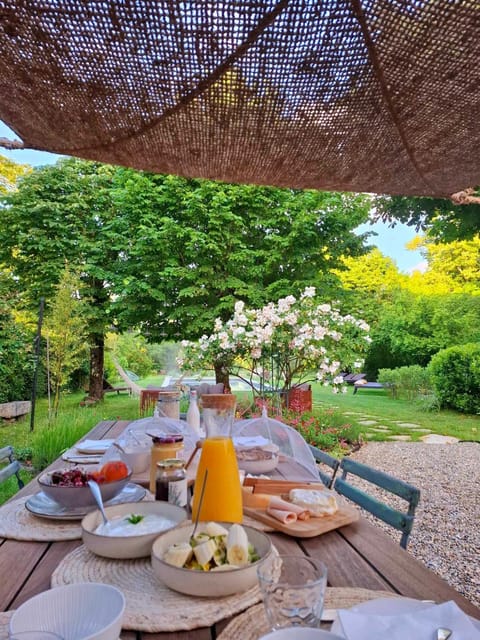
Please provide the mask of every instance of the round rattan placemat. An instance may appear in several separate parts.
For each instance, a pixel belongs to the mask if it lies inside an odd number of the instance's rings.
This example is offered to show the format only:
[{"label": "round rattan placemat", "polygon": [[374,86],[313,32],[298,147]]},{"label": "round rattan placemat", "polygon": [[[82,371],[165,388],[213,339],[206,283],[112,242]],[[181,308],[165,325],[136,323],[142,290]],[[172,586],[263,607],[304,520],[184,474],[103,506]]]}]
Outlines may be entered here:
[{"label": "round rattan placemat", "polygon": [[15,611],[11,610],[6,612],[0,612],[0,640],[8,640],[9,634],[9,621]]},{"label": "round rattan placemat", "polygon": [[29,496],[5,503],[0,509],[0,537],[19,540],[30,541],[60,541],[81,539],[82,535],[80,521],[76,521],[50,520],[36,517],[29,512],[25,507],[25,503]]},{"label": "round rattan placemat", "polygon": [[[217,638],[217,640],[230,640],[233,638],[240,638],[243,640],[256,640],[270,631],[268,623],[265,614],[263,604],[259,604],[251,608],[239,615],[228,624],[223,631]],[[375,598],[386,597],[397,597],[396,594],[384,591],[374,591],[365,589],[328,587],[326,591],[324,608],[332,609],[347,608]]]},{"label": "round rattan placemat", "polygon": [[112,585],[120,589],[126,598],[126,607],[122,624],[123,628],[149,632],[169,632],[192,629],[211,625],[221,620],[237,614],[257,603],[261,600],[260,589],[256,586],[246,592],[222,598],[209,599],[183,595],[169,589],[154,576],[149,558],[121,561],[98,557],[91,553],[82,545],[65,556],[53,573],[51,581],[52,587],[81,582],[100,582]]}]

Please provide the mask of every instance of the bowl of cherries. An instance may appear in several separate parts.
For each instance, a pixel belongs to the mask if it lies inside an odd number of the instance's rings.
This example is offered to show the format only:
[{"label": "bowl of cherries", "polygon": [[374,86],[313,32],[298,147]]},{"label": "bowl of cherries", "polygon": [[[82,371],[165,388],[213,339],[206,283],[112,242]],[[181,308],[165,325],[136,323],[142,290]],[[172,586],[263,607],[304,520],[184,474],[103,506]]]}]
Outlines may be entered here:
[{"label": "bowl of cherries", "polygon": [[95,506],[96,502],[88,485],[88,480],[95,480],[99,485],[103,501],[107,502],[120,493],[130,478],[132,473],[128,466],[123,461],[113,460],[106,463],[98,469],[88,470],[78,467],[70,469],[63,469],[46,472],[38,478],[38,482],[45,494],[59,504],[68,508]]}]

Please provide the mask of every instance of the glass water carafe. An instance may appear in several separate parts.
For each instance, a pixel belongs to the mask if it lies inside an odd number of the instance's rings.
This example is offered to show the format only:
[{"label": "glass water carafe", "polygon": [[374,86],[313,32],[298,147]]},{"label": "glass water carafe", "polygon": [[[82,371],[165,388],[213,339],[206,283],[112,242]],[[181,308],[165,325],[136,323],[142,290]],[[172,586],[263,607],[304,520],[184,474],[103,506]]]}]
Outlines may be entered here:
[{"label": "glass water carafe", "polygon": [[[203,421],[206,432],[206,438],[202,442],[201,454],[196,476],[192,507],[192,519],[195,520],[200,506],[199,521],[236,522],[242,522],[242,493],[237,460],[231,435],[236,405],[236,397],[231,394],[202,394]],[[202,499],[200,503],[205,476],[206,480]]]}]

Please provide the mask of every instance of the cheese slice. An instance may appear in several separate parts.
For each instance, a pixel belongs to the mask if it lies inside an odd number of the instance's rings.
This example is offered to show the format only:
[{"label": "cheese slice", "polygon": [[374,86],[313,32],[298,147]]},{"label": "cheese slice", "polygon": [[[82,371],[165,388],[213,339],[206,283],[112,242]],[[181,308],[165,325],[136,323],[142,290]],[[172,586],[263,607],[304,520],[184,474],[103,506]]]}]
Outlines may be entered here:
[{"label": "cheese slice", "polygon": [[267,494],[257,493],[253,493],[248,491],[246,487],[242,487],[242,495],[243,505],[248,507],[255,508],[264,509],[268,507],[272,496]]},{"label": "cheese slice", "polygon": [[323,491],[318,490],[296,489],[292,489],[289,494],[289,498],[291,502],[308,510],[312,517],[320,517],[328,515],[332,515],[338,511],[338,505],[333,493],[327,490]]}]

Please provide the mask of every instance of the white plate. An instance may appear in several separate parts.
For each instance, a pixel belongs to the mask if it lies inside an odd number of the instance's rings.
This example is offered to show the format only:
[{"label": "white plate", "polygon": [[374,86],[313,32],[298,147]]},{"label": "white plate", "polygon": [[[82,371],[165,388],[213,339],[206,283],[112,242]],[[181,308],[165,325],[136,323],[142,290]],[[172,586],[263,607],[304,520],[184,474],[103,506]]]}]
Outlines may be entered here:
[{"label": "white plate", "polygon": [[[391,616],[404,614],[412,611],[424,609],[432,606],[432,602],[426,602],[409,598],[381,598],[368,601],[350,608],[350,611],[368,614]],[[345,637],[342,625],[338,618],[332,625],[331,631],[343,637]],[[480,621],[470,617],[473,624],[480,630]]]},{"label": "white plate", "polygon": [[[25,504],[26,509],[33,515],[49,519],[66,520],[80,520],[88,513],[95,510],[97,507],[93,505],[90,507],[80,507],[72,509],[64,507],[48,497],[42,490],[28,498]],[[105,506],[110,506],[123,503],[129,503],[138,502],[143,499],[146,493],[146,489],[133,483],[127,483],[121,492],[110,501],[105,502]]]},{"label": "white plate", "polygon": [[110,439],[96,441],[94,440],[86,440],[77,444],[75,447],[79,453],[92,454],[102,454],[106,452],[113,444],[114,440]]}]

